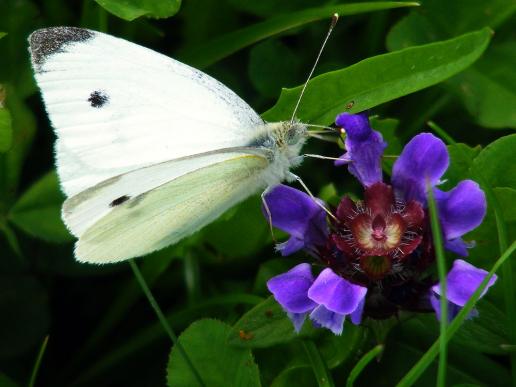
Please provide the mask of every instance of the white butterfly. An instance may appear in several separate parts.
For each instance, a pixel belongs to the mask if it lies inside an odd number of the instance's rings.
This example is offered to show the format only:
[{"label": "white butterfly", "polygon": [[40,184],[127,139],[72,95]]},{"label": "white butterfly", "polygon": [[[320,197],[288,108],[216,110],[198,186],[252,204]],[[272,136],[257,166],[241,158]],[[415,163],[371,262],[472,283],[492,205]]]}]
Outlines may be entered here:
[{"label": "white butterfly", "polygon": [[56,162],[62,188],[68,198],[63,205],[62,216],[71,233],[78,237],[75,249],[76,260],[94,263],[115,262],[143,255],[177,242],[211,222],[235,204],[262,189],[296,178],[289,170],[301,162],[300,151],[307,137],[307,126],[296,121],[265,123],[254,110],[228,88],[204,73],[153,51],[121,39],[90,30],[71,27],[55,27],[36,31],[29,38],[31,56],[36,79],[57,137]]}]

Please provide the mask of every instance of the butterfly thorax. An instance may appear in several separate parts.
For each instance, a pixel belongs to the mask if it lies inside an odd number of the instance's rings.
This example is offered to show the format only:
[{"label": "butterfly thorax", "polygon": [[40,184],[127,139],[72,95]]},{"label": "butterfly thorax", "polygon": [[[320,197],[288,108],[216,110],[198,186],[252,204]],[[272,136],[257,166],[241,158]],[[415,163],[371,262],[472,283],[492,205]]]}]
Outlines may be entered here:
[{"label": "butterfly thorax", "polygon": [[289,173],[290,169],[298,166],[302,161],[300,154],[302,148],[307,138],[307,126],[297,121],[292,122],[286,121],[285,122],[267,123],[260,134],[255,140],[254,145],[266,150],[269,155],[270,166],[264,175],[264,179],[268,186],[272,186],[278,184],[283,181],[291,181],[292,179]]}]

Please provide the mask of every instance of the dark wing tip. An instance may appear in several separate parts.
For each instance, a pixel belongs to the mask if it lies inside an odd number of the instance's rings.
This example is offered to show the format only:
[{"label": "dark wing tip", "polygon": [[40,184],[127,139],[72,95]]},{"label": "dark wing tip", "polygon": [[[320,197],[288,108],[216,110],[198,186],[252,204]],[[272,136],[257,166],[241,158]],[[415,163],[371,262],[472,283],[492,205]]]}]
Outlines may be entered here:
[{"label": "dark wing tip", "polygon": [[39,69],[48,57],[58,52],[62,52],[64,47],[70,43],[79,42],[83,42],[91,39],[94,35],[93,31],[75,27],[51,27],[37,30],[29,36],[29,42],[32,61],[36,69]]}]

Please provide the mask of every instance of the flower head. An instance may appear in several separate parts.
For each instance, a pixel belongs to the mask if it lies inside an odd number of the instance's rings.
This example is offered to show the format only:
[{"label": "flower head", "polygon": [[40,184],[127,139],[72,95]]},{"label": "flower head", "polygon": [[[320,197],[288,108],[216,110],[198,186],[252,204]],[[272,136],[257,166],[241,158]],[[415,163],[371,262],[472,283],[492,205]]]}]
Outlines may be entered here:
[{"label": "flower head", "polygon": [[[444,192],[434,187],[441,183],[441,179],[449,165],[449,156],[445,144],[431,133],[421,133],[409,141],[394,164],[391,180],[397,202],[407,204],[414,202],[419,203],[423,208],[427,208],[427,187],[433,188],[438,205],[439,215],[442,223],[446,249],[466,257],[469,245],[462,241],[461,237],[478,226],[482,221],[486,212],[486,202],[485,195],[476,182],[469,180],[464,180],[449,192]],[[381,171],[379,167],[384,148],[379,148],[377,139],[382,137],[379,133],[371,129],[369,121],[364,118],[364,113],[357,115],[344,113],[336,117],[336,125],[349,125],[349,121],[353,123],[347,131],[349,137],[354,133],[360,133],[361,142],[355,141],[346,142],[347,154],[362,154],[366,148],[369,156],[374,153],[375,157],[374,162],[369,157],[356,157],[350,161],[350,173],[352,168],[361,171],[360,176],[376,176],[381,182]],[[372,185],[373,179],[365,180],[355,174],[366,187]]]},{"label": "flower head", "polygon": [[414,201],[404,204],[396,202],[391,187],[379,181],[365,190],[365,200],[356,203],[346,196],[342,199],[336,211],[337,221],[334,225],[332,239],[338,249],[350,257],[357,259],[363,270],[367,272],[369,276],[379,279],[389,273],[395,260],[400,261],[415,250],[422,240],[423,221],[425,217],[424,211],[419,203]]},{"label": "flower head", "polygon": [[[347,152],[337,164],[346,162],[350,171],[364,186],[364,200],[355,200],[344,196],[328,221],[320,203],[305,193],[282,185],[273,188],[265,197],[273,225],[289,233],[291,239],[277,247],[284,256],[302,249],[317,259],[318,263],[326,267],[314,278],[309,264],[304,263],[285,273],[272,278],[268,283],[269,289],[293,322],[296,330],[300,329],[307,315],[315,326],[327,328],[337,334],[341,333],[346,315],[356,324],[360,323],[363,315],[373,318],[386,318],[402,310],[438,312],[439,286],[427,269],[436,262],[427,209],[427,191],[432,188],[437,205],[445,244],[449,251],[465,256],[470,245],[462,240],[462,236],[479,225],[486,214],[486,198],[478,184],[470,180],[462,181],[447,193],[437,188],[449,164],[447,148],[442,141],[427,132],[416,136],[406,145],[393,167],[391,185],[382,181],[381,158],[386,145],[381,136],[371,128],[366,113],[355,115],[344,113],[337,117],[336,124],[344,127],[347,134],[345,145]],[[448,276],[448,299],[452,316],[460,309],[485,277],[486,272],[457,259]]]}]

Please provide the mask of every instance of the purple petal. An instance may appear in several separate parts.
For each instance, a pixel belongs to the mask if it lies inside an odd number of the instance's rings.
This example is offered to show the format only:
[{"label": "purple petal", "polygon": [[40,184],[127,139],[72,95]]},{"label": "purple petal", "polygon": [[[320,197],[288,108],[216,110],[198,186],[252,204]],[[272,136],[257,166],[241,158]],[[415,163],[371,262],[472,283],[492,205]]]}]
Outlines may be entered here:
[{"label": "purple petal", "polygon": [[464,242],[461,238],[457,238],[452,240],[448,240],[444,242],[444,245],[447,250],[452,252],[460,256],[464,257],[468,256],[468,248],[472,248],[475,244],[470,242],[468,243]]},{"label": "purple petal", "polygon": [[432,187],[436,185],[448,167],[449,163],[449,158],[447,149],[445,145],[440,139],[429,133],[423,133],[414,137],[404,148],[399,157],[394,164],[392,175],[392,182],[398,196],[406,200],[416,200],[423,204],[426,204],[426,187],[427,181]]},{"label": "purple petal", "polygon": [[338,115],[335,121],[337,125],[344,128],[346,132],[345,146],[347,151],[339,160],[334,163],[338,166],[347,163],[349,172],[355,176],[363,185],[367,187],[382,180],[381,158],[387,145],[379,132],[373,130],[370,126],[368,117],[366,113],[353,114],[347,113],[343,113]]},{"label": "purple petal", "polygon": [[[488,274],[488,272],[482,269],[477,268],[463,260],[459,259],[454,261],[453,266],[447,276],[447,291],[446,296],[449,301],[459,306],[464,306]],[[482,293],[481,298],[486,292],[496,281],[498,276],[494,275],[490,280],[486,288]],[[433,292],[440,296],[440,285],[437,284],[432,287]]]},{"label": "purple petal", "polygon": [[[265,195],[265,200],[270,211],[273,225],[278,228],[290,234],[292,238],[285,244],[277,246],[284,256],[306,247],[313,245],[324,245],[327,233],[326,215],[324,211],[310,196],[303,192],[285,185],[278,185]],[[268,218],[267,211],[263,209],[264,216]]]},{"label": "purple petal", "polygon": [[360,302],[356,309],[351,314],[351,320],[353,324],[358,325],[360,324],[362,320],[362,316],[365,303],[365,296]]},{"label": "purple petal", "polygon": [[348,136],[352,137],[356,141],[363,141],[368,139],[372,131],[369,122],[368,114],[366,112],[362,112],[357,114],[353,114],[345,112],[338,115],[335,120],[336,125],[342,128],[344,128]]},{"label": "purple petal", "polygon": [[337,159],[334,163],[335,166],[340,166],[345,165],[351,162],[351,159],[348,153],[345,153]]},{"label": "purple petal", "polygon": [[456,187],[447,192],[435,189],[435,195],[439,211],[439,217],[443,231],[446,240],[452,240],[458,238],[479,226],[485,217],[487,205],[485,195],[477,183],[471,180],[463,180]]},{"label": "purple petal", "polygon": [[327,309],[322,305],[316,307],[310,315],[310,317],[315,323],[314,325],[323,327],[331,330],[336,336],[342,334],[345,317],[345,315],[333,312]]},{"label": "purple petal", "polygon": [[[436,318],[440,321],[441,320],[440,297],[434,293],[432,292],[430,299],[431,304],[436,314]],[[447,306],[448,323],[449,322],[451,322],[456,316],[460,311],[462,308],[459,306],[448,301]]]},{"label": "purple petal", "polygon": [[307,315],[307,313],[293,313],[287,312],[287,315],[292,322],[296,333],[299,333],[303,325]]},{"label": "purple petal", "polygon": [[267,282],[267,286],[269,290],[274,296],[277,302],[289,313],[305,313],[317,306],[313,301],[309,299],[307,293],[314,280],[311,271],[310,265],[306,263],[302,263],[287,272],[274,277]]},{"label": "purple petal", "polygon": [[304,240],[297,238],[293,236],[286,241],[287,242],[280,243],[276,245],[276,250],[280,252],[282,256],[287,256],[294,253],[299,250],[305,247],[305,243]]},{"label": "purple petal", "polygon": [[308,297],[315,302],[324,306],[331,311],[345,315],[354,312],[358,307],[361,301],[364,299],[367,292],[367,288],[357,285],[351,283],[337,275],[330,269],[326,267],[319,275],[308,291]]}]

